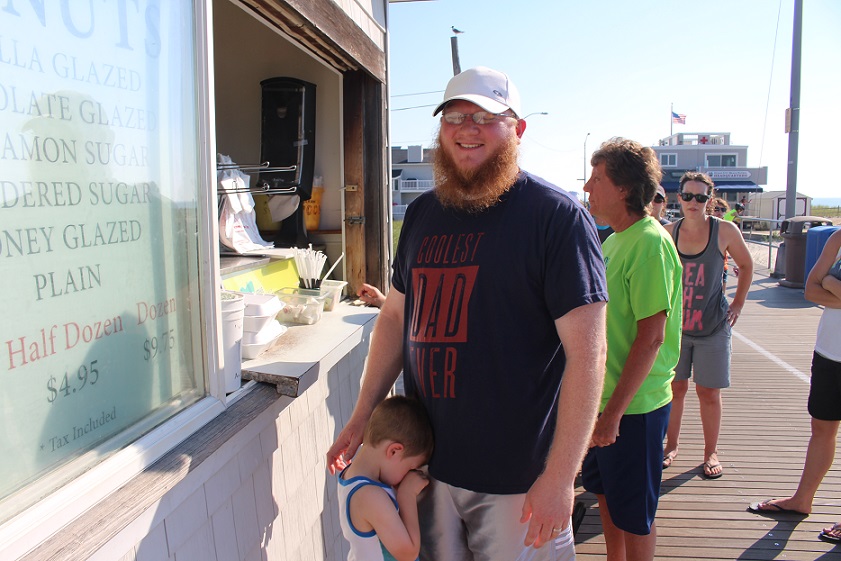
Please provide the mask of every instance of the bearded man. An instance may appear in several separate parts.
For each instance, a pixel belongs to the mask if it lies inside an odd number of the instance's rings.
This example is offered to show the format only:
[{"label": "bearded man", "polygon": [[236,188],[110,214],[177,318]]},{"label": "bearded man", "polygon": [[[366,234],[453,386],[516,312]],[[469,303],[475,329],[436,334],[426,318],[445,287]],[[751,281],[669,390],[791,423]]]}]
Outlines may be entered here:
[{"label": "bearded man", "polygon": [[452,78],[434,115],[442,113],[434,161],[436,189],[420,196],[407,209],[393,267],[392,286],[376,322],[359,399],[350,420],[326,455],[331,474],[355,453],[372,410],[385,397],[402,368],[406,392],[424,403],[434,426],[435,447],[428,469],[430,484],[420,499],[421,560],[574,559],[570,522],[576,474],[589,443],[601,394],[605,361],[605,274],[596,228],[588,212],[570,195],[518,168],[518,146],[527,125],[521,116],[520,96],[506,74],[478,66]]}]

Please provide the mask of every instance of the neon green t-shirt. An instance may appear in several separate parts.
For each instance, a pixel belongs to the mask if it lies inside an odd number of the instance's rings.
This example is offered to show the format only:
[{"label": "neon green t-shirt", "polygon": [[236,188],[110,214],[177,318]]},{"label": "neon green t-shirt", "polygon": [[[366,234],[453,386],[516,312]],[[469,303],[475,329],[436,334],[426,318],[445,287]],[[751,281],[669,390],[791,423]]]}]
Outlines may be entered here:
[{"label": "neon green t-shirt", "polygon": [[728,212],[723,215],[722,219],[726,221],[734,222],[737,216],[738,211],[735,209],[730,209]]},{"label": "neon green t-shirt", "polygon": [[654,218],[647,216],[622,232],[616,232],[607,239],[603,246],[609,297],[607,308],[607,339],[608,349],[605,381],[600,410],[603,411],[619,380],[632,344],[637,334],[637,322],[665,310],[667,314],[664,340],[649,374],[627,408],[625,414],[639,414],[651,412],[669,403],[672,398],[671,384],[680,352],[682,317],[682,265],[671,236]]}]

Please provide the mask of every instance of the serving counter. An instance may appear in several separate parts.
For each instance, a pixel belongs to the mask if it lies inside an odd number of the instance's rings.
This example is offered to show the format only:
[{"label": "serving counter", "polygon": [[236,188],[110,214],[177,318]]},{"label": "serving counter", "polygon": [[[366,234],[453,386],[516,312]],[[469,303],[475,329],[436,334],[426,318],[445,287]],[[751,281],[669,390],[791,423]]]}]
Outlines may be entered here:
[{"label": "serving counter", "polygon": [[244,361],[242,367],[242,379],[274,384],[282,395],[297,397],[318,379],[321,364],[334,363],[360,343],[363,337],[368,335],[370,327],[379,310],[375,308],[353,306],[346,302],[339,302],[333,311],[323,313],[321,320],[311,325],[289,324],[288,330],[275,341],[273,345],[254,359]]}]

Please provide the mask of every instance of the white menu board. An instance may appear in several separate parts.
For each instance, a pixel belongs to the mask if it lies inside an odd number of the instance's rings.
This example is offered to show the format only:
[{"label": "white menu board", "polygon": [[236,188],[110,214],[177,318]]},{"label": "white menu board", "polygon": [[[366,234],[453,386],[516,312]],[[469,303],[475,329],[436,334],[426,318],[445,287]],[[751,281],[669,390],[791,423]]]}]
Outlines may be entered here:
[{"label": "white menu board", "polygon": [[203,367],[197,360],[201,334],[197,299],[197,262],[198,146],[193,6],[187,1],[152,1],[38,2],[7,0],[0,5],[0,279],[0,378],[0,500],[76,462],[78,472],[137,436],[137,426],[153,425],[204,394]]}]

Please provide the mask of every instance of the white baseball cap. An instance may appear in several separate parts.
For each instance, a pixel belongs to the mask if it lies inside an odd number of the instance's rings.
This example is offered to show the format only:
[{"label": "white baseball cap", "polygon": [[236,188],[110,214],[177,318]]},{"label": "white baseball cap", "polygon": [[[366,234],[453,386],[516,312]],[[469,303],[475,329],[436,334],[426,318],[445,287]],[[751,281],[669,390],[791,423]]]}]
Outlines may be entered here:
[{"label": "white baseball cap", "polygon": [[486,67],[476,67],[464,71],[450,79],[446,88],[443,102],[437,106],[433,113],[433,117],[441,112],[446,104],[453,100],[463,100],[471,102],[489,112],[498,114],[510,109],[519,117],[521,115],[520,98],[519,92],[506,74]]},{"label": "white baseball cap", "polygon": [[660,194],[664,199],[667,197],[664,187],[658,183],[655,194],[656,197],[656,194]]}]

